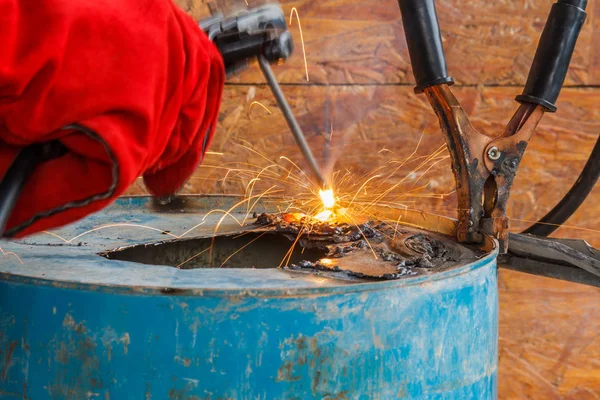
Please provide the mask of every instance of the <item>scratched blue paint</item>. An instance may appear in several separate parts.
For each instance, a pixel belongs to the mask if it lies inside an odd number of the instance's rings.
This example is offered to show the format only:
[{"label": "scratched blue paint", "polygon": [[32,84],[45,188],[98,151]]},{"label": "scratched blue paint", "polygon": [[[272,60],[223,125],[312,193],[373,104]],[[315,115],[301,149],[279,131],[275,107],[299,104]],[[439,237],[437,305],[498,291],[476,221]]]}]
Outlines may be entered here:
[{"label": "scratched blue paint", "polygon": [[[433,275],[395,281],[346,284],[324,278],[305,277],[274,270],[185,270],[104,260],[92,254],[102,248],[103,236],[84,245],[69,247],[55,259],[49,255],[57,249],[28,243],[1,243],[4,248],[23,254],[23,266],[5,257],[0,265],[0,397],[30,399],[313,399],[496,399],[498,324],[498,299],[495,254],[490,254],[477,262]],[[141,216],[141,204],[124,207],[122,203],[106,214],[125,212],[139,221],[160,216]]]}]

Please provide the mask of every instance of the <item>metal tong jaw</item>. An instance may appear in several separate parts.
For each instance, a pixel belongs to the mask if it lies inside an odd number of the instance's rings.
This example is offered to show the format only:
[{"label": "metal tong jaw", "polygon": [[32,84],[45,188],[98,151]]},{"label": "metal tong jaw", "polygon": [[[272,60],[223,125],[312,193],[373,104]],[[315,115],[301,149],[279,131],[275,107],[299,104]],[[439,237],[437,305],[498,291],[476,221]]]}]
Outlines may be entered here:
[{"label": "metal tong jaw", "polygon": [[483,239],[482,233],[491,234],[499,240],[501,253],[506,253],[508,248],[508,221],[506,210],[511,188],[528,142],[545,112],[555,112],[555,103],[565,78],[578,35],[586,17],[585,8],[587,0],[559,0],[553,7],[543,32],[523,94],[516,98],[521,104],[503,132],[493,138],[480,133],[473,128],[464,110],[449,88],[454,80],[448,76],[434,0],[399,0],[413,71],[417,83],[415,93],[424,92],[438,117],[451,157],[458,196],[458,213],[457,240],[466,243],[481,243]]}]

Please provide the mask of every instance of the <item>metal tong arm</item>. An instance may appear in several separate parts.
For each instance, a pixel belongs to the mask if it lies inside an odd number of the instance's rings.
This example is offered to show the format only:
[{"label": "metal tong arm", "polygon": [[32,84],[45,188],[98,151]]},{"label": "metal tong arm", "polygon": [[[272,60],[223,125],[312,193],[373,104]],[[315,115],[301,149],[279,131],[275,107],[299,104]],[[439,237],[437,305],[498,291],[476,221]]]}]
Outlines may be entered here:
[{"label": "metal tong arm", "polygon": [[459,241],[466,243],[479,243],[483,241],[482,232],[494,235],[500,241],[501,251],[506,252],[508,229],[508,220],[506,216],[506,208],[511,188],[521,159],[528,142],[544,112],[542,106],[521,105],[501,135],[494,139],[480,133],[473,128],[463,108],[446,85],[425,88],[425,94],[437,115],[451,156],[452,167],[456,183],[458,199],[458,214],[457,237]]},{"label": "metal tong arm", "polygon": [[600,250],[595,249],[583,240],[573,239],[550,239],[531,235],[511,233],[509,253],[500,257],[498,261],[501,267],[512,269],[522,272],[564,280],[600,287]]}]

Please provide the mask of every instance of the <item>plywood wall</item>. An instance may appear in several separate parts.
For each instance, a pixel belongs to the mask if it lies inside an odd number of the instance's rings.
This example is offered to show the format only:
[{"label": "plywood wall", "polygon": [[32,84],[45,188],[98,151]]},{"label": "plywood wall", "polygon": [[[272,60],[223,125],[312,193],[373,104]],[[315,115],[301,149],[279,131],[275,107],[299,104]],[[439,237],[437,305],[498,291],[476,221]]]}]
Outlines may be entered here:
[{"label": "plywood wall", "polygon": [[[304,37],[308,72],[307,80],[298,25],[295,18],[290,28],[297,46],[293,57],[274,70],[319,160],[325,162],[325,141],[331,136],[331,144],[340,155],[335,168],[366,172],[382,164],[391,152],[377,153],[385,147],[398,157],[408,157],[423,135],[419,155],[428,154],[444,143],[437,121],[425,98],[412,93],[413,79],[398,6],[394,0],[286,0],[281,3],[286,14],[294,7],[298,10]],[[519,93],[526,79],[539,36],[553,0],[458,1],[454,0],[437,0],[437,6],[449,70],[457,83],[454,90],[477,128],[487,135],[499,134],[517,106],[513,99]],[[513,229],[519,230],[543,215],[565,194],[577,177],[600,132],[600,30],[595,28],[600,21],[600,8],[590,1],[587,20],[581,34],[564,89],[558,101],[559,111],[544,118],[526,153],[513,191],[510,211]],[[224,155],[208,155],[205,164],[221,164],[254,157],[236,144],[241,139],[249,141],[258,150],[272,159],[284,154],[302,165],[302,159],[258,68],[254,65],[227,84],[221,109],[220,124],[211,149]],[[580,211],[568,221],[569,228],[561,228],[556,235],[583,237],[600,247],[600,235],[588,230],[600,227],[600,188],[595,190]],[[201,168],[183,191],[190,193],[243,193],[243,184],[218,185],[207,168]],[[431,192],[442,193],[452,192],[454,184],[448,162],[441,162],[430,174]],[[177,0],[182,7],[197,18],[207,14],[206,0]],[[455,200],[451,196],[446,201],[421,205],[451,215]],[[219,0],[228,7],[244,5],[242,0]],[[251,107],[252,101],[259,101],[269,108],[271,115],[258,106]],[[136,193],[142,191],[138,184],[130,191]]]}]

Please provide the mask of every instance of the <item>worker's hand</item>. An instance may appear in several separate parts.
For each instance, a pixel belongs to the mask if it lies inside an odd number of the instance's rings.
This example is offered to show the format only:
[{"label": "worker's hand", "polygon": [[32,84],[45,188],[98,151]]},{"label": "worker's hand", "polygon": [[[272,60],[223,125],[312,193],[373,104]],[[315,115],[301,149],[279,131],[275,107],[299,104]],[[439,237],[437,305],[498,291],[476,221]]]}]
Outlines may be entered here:
[{"label": "worker's hand", "polygon": [[24,189],[19,202],[9,221],[6,234],[20,236],[72,222],[108,205],[142,174],[152,194],[163,196],[173,193],[182,186],[201,161],[214,132],[224,81],[224,68],[220,54],[192,19],[182,12],[169,0],[41,0],[33,2],[20,0],[0,0],[0,178],[4,174],[18,151],[29,144],[58,139],[68,148],[67,154],[39,166]]}]

